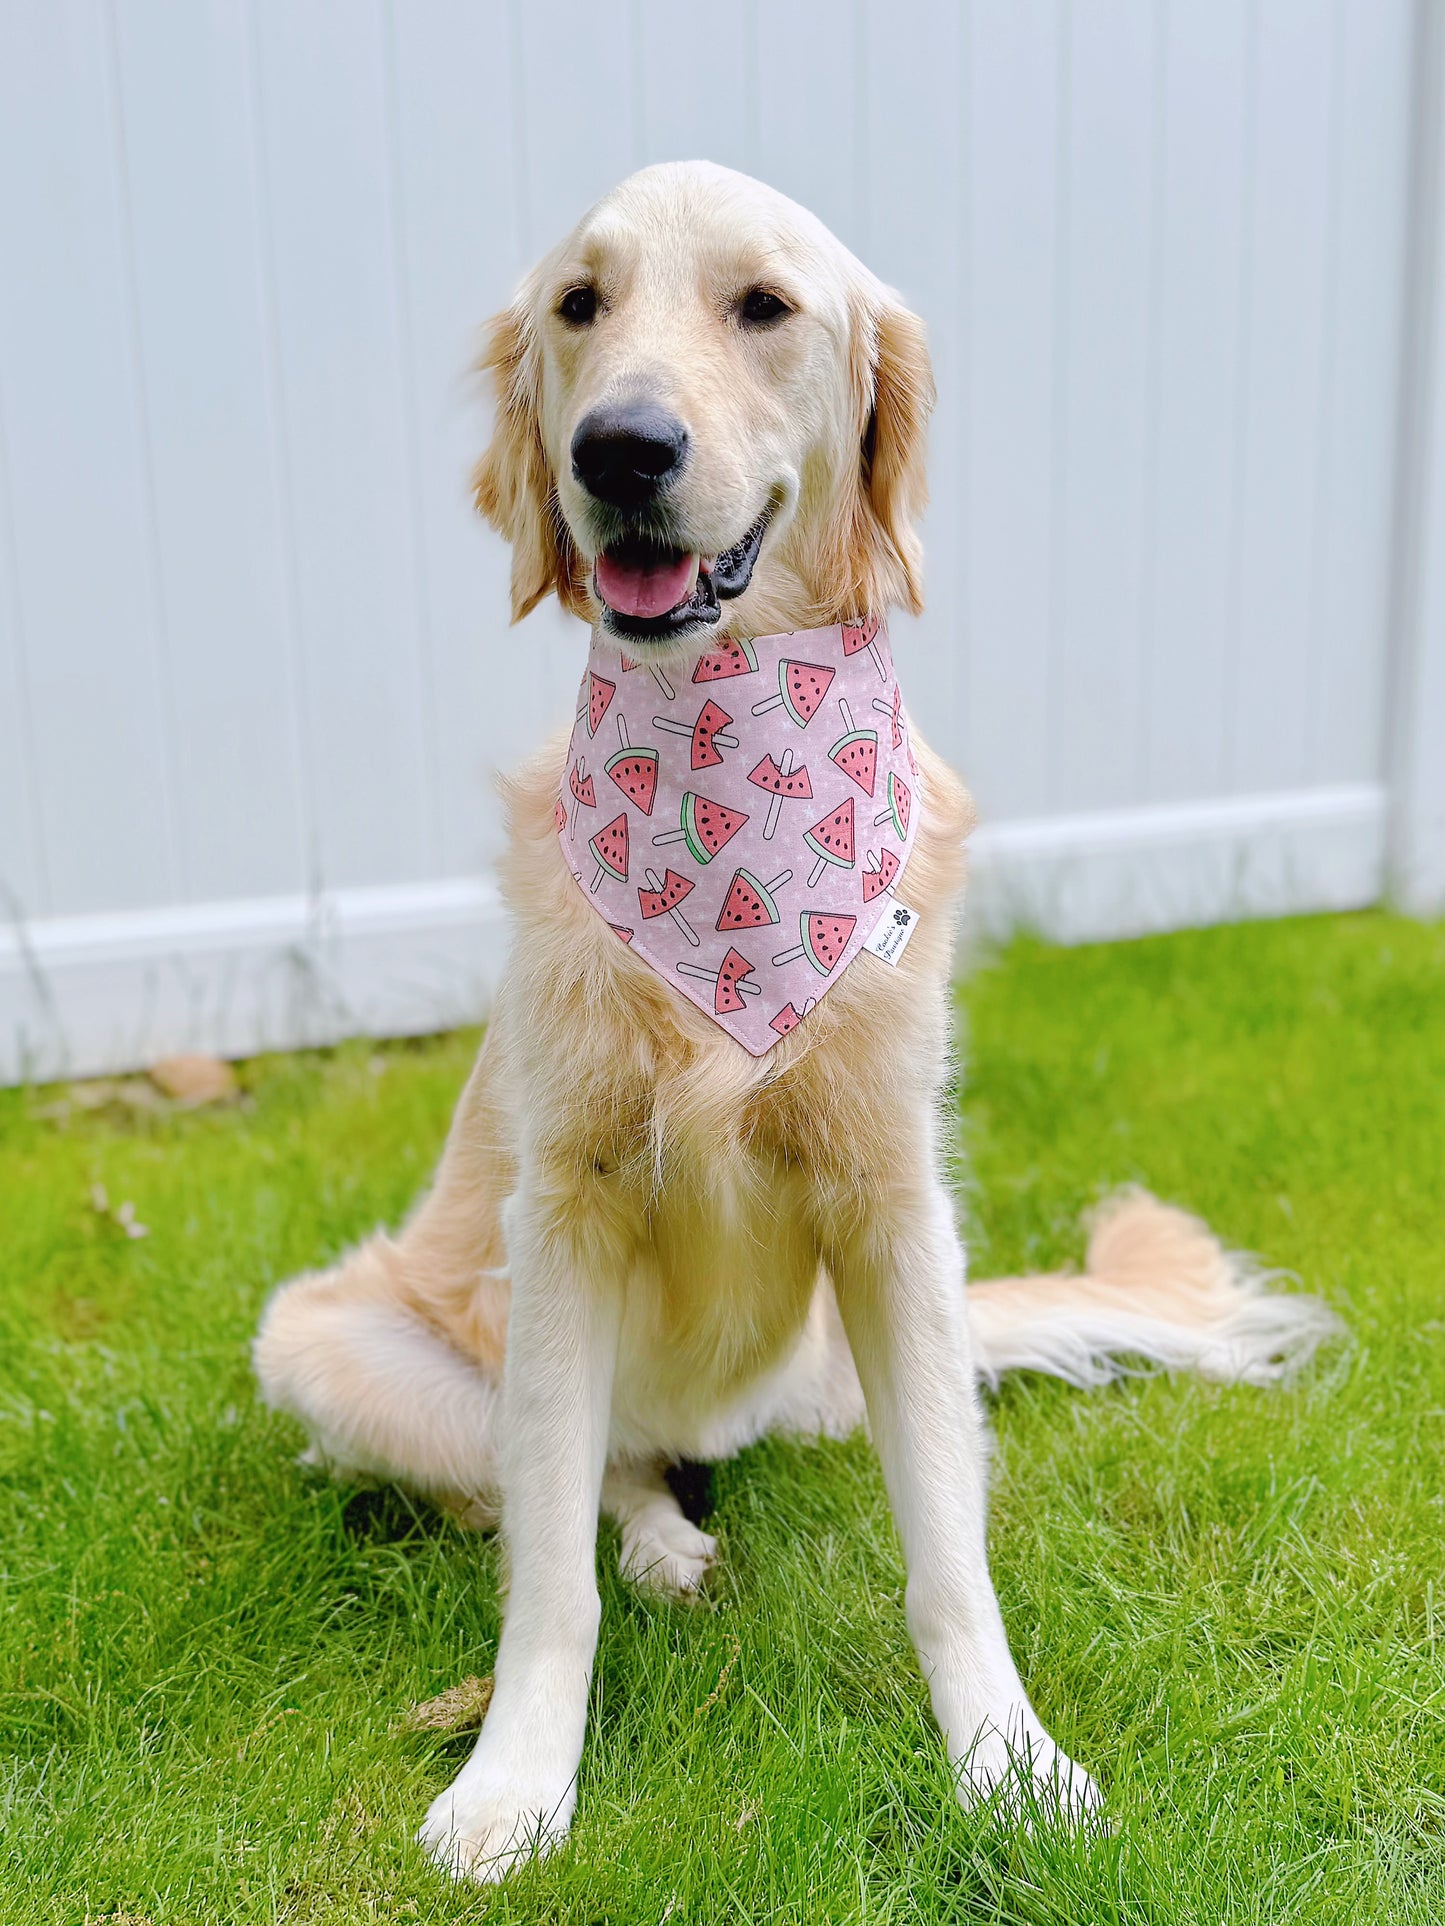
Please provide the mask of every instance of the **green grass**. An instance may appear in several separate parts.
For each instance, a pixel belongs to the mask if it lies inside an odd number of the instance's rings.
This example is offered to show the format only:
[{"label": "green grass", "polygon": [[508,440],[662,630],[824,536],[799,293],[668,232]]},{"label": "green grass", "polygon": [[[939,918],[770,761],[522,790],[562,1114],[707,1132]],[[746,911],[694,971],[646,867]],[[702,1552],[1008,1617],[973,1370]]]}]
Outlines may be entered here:
[{"label": "green grass", "polygon": [[[291,1462],[299,1437],[255,1404],[245,1348],[267,1289],[403,1210],[430,1169],[475,1038],[266,1060],[246,1067],[244,1108],[182,1117],[36,1116],[49,1094],[0,1092],[0,1734],[0,1920],[34,1926],[121,1914],[153,1922],[456,1920],[659,1922],[917,1920],[1055,1922],[1436,1921],[1445,1916],[1445,931],[1374,915],[1229,929],[1071,952],[1018,943],[965,988],[964,1195],[976,1275],[1077,1257],[1079,1212],[1110,1185],[1141,1180],[1331,1298],[1352,1330],[1299,1384],[1274,1393],[1157,1379],[1083,1396],[1035,1379],[1011,1383],[997,1402],[994,1567],[1018,1658],[1045,1720],[1106,1786],[1113,1828],[1106,1838],[1017,1837],[957,1808],[904,1632],[897,1550],[870,1448],[768,1444],[716,1470],[711,1505],[725,1558],[710,1604],[690,1611],[642,1599],[618,1582],[603,1535],[603,1630],[578,1821],[565,1851],[494,1894],[449,1888],[411,1844],[415,1822],[463,1757],[466,1741],[395,1734],[407,1705],[491,1664],[499,1622],[496,1548],[404,1503],[309,1481]],[[134,1242],[91,1206],[97,1181],[150,1229]]]}]

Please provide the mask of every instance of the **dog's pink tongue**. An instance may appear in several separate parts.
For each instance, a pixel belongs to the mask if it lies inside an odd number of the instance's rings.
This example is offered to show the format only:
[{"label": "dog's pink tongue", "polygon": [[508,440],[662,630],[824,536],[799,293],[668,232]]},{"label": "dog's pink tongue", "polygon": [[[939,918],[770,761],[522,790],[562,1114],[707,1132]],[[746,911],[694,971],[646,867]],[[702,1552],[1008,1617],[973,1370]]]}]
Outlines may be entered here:
[{"label": "dog's pink tongue", "polygon": [[691,593],[697,558],[688,554],[679,555],[675,561],[659,560],[645,564],[618,561],[604,553],[598,556],[595,567],[596,586],[600,598],[618,614],[648,619],[664,614],[682,602]]}]

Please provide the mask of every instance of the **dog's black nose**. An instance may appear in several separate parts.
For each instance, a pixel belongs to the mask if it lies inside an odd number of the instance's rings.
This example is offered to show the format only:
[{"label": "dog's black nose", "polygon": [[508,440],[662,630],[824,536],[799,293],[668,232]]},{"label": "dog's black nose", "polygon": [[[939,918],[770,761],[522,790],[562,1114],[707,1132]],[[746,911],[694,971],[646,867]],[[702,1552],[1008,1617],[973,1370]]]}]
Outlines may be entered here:
[{"label": "dog's black nose", "polygon": [[624,511],[635,511],[649,504],[685,461],[688,439],[685,426],[663,410],[643,403],[593,409],[582,419],[572,441],[571,452],[574,476],[594,497]]}]

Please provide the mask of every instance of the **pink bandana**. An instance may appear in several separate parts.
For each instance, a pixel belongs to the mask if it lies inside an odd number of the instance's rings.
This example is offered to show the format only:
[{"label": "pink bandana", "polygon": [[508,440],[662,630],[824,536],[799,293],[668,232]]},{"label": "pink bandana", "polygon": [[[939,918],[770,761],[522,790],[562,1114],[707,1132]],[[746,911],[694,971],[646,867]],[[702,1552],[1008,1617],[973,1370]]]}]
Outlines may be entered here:
[{"label": "pink bandana", "polygon": [[731,642],[698,658],[689,681],[674,689],[672,671],[638,664],[595,630],[556,814],[562,850],[579,886],[624,942],[756,1057],[794,1029],[896,908],[892,891],[910,856],[919,820],[919,782],[886,631],[871,617],[866,623]]}]

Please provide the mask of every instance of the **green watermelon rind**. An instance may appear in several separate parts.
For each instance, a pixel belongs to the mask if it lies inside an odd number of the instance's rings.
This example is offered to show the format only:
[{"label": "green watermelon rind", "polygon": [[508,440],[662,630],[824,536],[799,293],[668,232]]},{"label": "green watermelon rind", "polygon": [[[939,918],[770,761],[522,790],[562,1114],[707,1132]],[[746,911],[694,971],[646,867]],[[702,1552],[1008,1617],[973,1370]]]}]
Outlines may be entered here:
[{"label": "green watermelon rind", "polygon": [[[800,920],[800,933],[804,950],[810,964],[819,975],[829,976],[837,967],[856,926],[856,918],[841,918],[832,913],[814,912],[805,912]],[[810,926],[815,919],[832,923],[849,920],[852,925],[844,938],[832,963],[825,963],[820,960],[813,938],[813,933]]]},{"label": "green watermelon rind", "polygon": [[[709,849],[703,840],[697,826],[697,807],[700,802],[711,808],[728,809],[727,805],[716,804],[694,792],[689,791],[684,794],[680,826],[683,831],[686,845],[696,861],[706,866],[725,845],[732,835],[724,837],[715,848]],[[737,813],[728,810],[729,814]]]},{"label": "green watermelon rind", "polygon": [[[641,745],[618,750],[608,757],[604,765],[605,772],[625,796],[646,814],[650,815],[655,796],[659,759],[658,752],[649,746]],[[633,760],[650,764],[653,777],[652,791],[646,802],[619,780],[615,772],[620,765]]]},{"label": "green watermelon rind", "polygon": [[[764,884],[749,871],[740,867],[734,877],[720,910],[717,927],[720,933],[738,930],[759,928],[777,925],[781,920],[776,900]],[[752,897],[768,919],[766,924],[751,922],[723,923],[728,905],[740,884]]]},{"label": "green watermelon rind", "polygon": [[[779,665],[779,688],[784,708],[797,727],[806,728],[820,705],[827,688],[831,686],[833,678],[832,672],[824,665],[804,662],[785,658]],[[818,704],[805,716],[796,707],[788,682],[789,669],[807,670],[814,676],[826,677],[823,688],[819,693]]]}]

